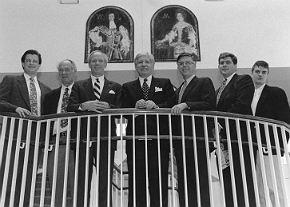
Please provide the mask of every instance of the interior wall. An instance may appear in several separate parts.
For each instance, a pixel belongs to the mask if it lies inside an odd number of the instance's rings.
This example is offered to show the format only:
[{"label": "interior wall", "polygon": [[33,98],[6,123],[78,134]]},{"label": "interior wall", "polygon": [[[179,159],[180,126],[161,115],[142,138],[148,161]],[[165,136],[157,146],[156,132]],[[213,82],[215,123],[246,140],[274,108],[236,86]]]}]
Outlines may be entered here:
[{"label": "interior wall", "polygon": [[[239,73],[250,73],[250,69],[254,62],[259,59],[266,60],[271,68],[270,78],[269,82],[284,88],[290,97],[290,86],[288,82],[290,61],[290,20],[290,4],[288,0],[222,0],[218,1],[208,0],[128,0],[124,1],[108,0],[79,0],[79,4],[60,4],[60,0],[11,0],[1,1],[0,14],[0,78],[9,73],[22,73],[20,58],[26,49],[36,49],[42,54],[43,62],[40,70],[41,76],[47,84],[54,88],[58,86],[56,71],[56,67],[59,61],[68,58],[75,61],[79,72],[79,77],[86,77],[89,68],[84,62],[85,40],[85,28],[88,17],[96,10],[105,6],[118,6],[129,12],[134,21],[134,54],[146,51],[151,51],[150,44],[150,21],[155,12],[164,6],[171,5],[180,5],[188,8],[194,13],[198,20],[201,55],[201,60],[197,65],[198,75],[211,77],[216,87],[220,84],[220,78],[217,72],[217,58],[220,53],[226,51],[234,53],[238,58]],[[112,80],[122,83],[136,77],[133,63],[109,63],[107,69],[107,74]],[[176,62],[157,62],[155,66],[156,76],[170,78],[174,84],[178,86],[182,79],[176,71]]]}]

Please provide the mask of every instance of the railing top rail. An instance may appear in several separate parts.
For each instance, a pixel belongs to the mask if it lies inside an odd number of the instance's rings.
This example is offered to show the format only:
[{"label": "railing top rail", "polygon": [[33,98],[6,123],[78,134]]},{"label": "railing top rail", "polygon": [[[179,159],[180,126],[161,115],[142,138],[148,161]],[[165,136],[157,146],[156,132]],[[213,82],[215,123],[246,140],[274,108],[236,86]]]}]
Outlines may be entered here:
[{"label": "railing top rail", "polygon": [[[213,111],[186,111],[186,110],[182,112],[182,114],[187,115],[192,115],[190,114],[198,115],[202,115],[222,117],[226,117],[235,119],[236,118],[255,121],[266,122],[279,125],[284,126],[290,130],[290,125],[284,122],[267,118],[260,117],[249,115],[245,115],[227,112]],[[101,112],[102,115],[110,114],[113,115],[129,115],[134,113],[137,114],[150,114],[154,113],[159,114],[165,113],[168,114],[172,113],[170,108],[160,108],[152,110],[144,110],[132,108],[123,108],[121,109],[108,109]],[[62,118],[82,116],[96,116],[101,113],[93,112],[66,112],[68,113],[55,114],[39,116],[28,116],[24,119],[39,121],[50,119]],[[2,116],[7,116],[12,117],[19,118],[18,114],[9,112],[0,112],[1,117]]]}]

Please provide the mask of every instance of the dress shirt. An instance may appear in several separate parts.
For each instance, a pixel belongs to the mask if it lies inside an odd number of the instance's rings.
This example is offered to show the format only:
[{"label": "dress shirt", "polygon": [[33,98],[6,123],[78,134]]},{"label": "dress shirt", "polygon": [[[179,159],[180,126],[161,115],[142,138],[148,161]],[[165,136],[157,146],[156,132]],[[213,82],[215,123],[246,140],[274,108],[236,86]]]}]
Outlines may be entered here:
[{"label": "dress shirt", "polygon": [[[38,83],[37,77],[35,77],[37,76],[33,77],[35,86],[36,87],[37,97],[37,105],[38,115],[41,115],[41,109],[40,104],[41,106],[40,102],[41,104],[41,91],[40,87]],[[31,80],[29,79],[32,77],[27,74],[25,72],[24,75],[26,82],[29,95],[30,97],[30,84]]]},{"label": "dress shirt", "polygon": [[[145,79],[147,79],[146,85],[147,84],[150,89],[150,87],[152,79],[152,75],[151,75]],[[140,84],[141,88],[143,84],[145,78],[139,77]]]},{"label": "dress shirt", "polygon": [[258,88],[256,88],[254,94],[251,105],[252,110],[252,114],[255,116],[257,104],[261,95],[262,92],[265,86],[265,84],[264,84]]},{"label": "dress shirt", "polygon": [[226,86],[231,80],[236,73],[233,73],[232,75],[226,78],[226,81],[225,88]]}]

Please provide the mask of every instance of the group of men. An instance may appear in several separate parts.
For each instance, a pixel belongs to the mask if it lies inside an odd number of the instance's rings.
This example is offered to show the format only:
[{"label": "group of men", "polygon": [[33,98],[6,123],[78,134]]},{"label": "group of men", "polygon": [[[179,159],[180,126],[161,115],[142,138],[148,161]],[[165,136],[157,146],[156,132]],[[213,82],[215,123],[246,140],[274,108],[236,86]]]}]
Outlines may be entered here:
[{"label": "group of men", "polygon": [[[192,118],[184,116],[182,121],[180,115],[183,110],[194,111],[218,111],[265,117],[290,123],[290,111],[288,102],[285,92],[279,88],[266,85],[269,67],[265,61],[257,61],[252,68],[252,75],[237,75],[237,57],[230,53],[221,53],[218,59],[218,69],[224,79],[222,86],[215,90],[211,78],[200,78],[196,76],[196,58],[194,54],[184,53],[177,58],[177,68],[183,78],[183,83],[175,90],[170,80],[166,78],[157,78],[153,76],[155,63],[153,55],[146,53],[137,54],[134,60],[135,68],[139,77],[135,80],[121,85],[106,78],[104,71],[108,62],[108,57],[100,51],[95,51],[90,54],[88,60],[88,65],[91,71],[91,75],[88,79],[75,82],[77,69],[74,61],[66,59],[60,62],[58,66],[61,87],[51,90],[37,79],[37,72],[41,64],[41,56],[36,50],[27,50],[21,58],[24,74],[19,76],[5,76],[0,86],[0,112],[15,112],[21,117],[70,112],[95,112],[100,113],[104,110],[112,108],[133,108],[147,110],[153,110],[159,108],[171,108],[172,117],[172,134],[179,136],[184,135],[190,137],[205,137],[204,123],[202,118],[196,116],[194,124]],[[157,120],[157,115],[144,115],[132,116],[124,116],[128,121],[126,131],[126,135],[133,138],[126,140],[126,148],[129,178],[129,191],[128,206],[168,206],[168,174],[170,143],[167,139],[144,139],[144,136],[164,135],[168,137],[170,129],[168,116],[159,115]],[[107,197],[109,184],[112,180],[112,172],[116,147],[116,140],[93,141],[91,147],[87,148],[87,137],[97,137],[98,132],[101,136],[116,136],[116,128],[114,117],[90,118],[90,131],[87,130],[88,118],[82,118],[80,125],[81,142],[78,147],[71,143],[71,149],[74,156],[78,155],[77,206],[88,206],[90,201],[90,193],[92,176],[94,164],[98,163],[99,186],[98,206],[112,206],[112,199]],[[199,202],[203,206],[211,206],[210,196],[206,145],[204,141],[197,141],[197,160],[194,154],[193,139],[172,141],[177,164],[179,202],[180,206],[197,206]],[[238,145],[232,144],[232,151],[236,197],[238,206],[246,206],[245,200],[249,201],[249,206],[256,206],[256,201],[254,189],[249,148],[243,146],[243,151],[248,193],[248,199],[245,198]],[[64,169],[65,151],[65,146],[60,146],[58,157],[58,166],[55,199],[55,206],[62,206]],[[233,197],[231,173],[230,167],[224,167],[223,174],[226,206],[234,206],[236,201]],[[23,206],[28,206],[33,165],[33,148],[31,146],[28,164],[32,166],[27,168],[26,186]],[[67,120],[63,119],[58,127],[55,122],[51,127],[51,140],[54,140],[58,132],[61,139],[67,139]],[[19,201],[21,189],[22,167],[19,161],[15,192],[14,206],[20,206]],[[48,173],[50,180],[53,180],[54,148],[49,154],[48,164],[49,168]],[[220,128],[220,137],[226,139],[229,135],[226,131],[227,126],[223,120],[219,120]],[[71,121],[71,138],[77,138],[76,122]],[[86,161],[87,149],[89,149],[89,163],[87,176]],[[237,140],[237,133],[232,130],[230,140]],[[24,150],[20,149],[19,159],[24,159]],[[4,174],[4,163],[1,164],[0,177]],[[210,143],[208,152],[212,152],[215,148]],[[10,189],[5,196],[9,203]],[[228,146],[223,142],[223,151],[227,150]],[[4,153],[7,148],[8,140],[5,140]],[[8,189],[11,184],[11,176],[9,176]],[[3,181],[0,180],[0,196]],[[100,133],[93,126],[99,126]],[[184,166],[184,157],[188,163]],[[86,177],[89,181],[86,189]],[[196,170],[198,166],[198,175]]]}]

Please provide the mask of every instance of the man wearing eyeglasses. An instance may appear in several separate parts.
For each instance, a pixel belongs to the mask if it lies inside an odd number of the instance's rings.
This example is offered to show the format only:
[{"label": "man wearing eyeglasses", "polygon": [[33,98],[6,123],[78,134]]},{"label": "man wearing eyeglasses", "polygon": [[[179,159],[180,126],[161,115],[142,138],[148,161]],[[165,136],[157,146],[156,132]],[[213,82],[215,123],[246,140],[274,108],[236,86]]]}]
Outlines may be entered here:
[{"label": "man wearing eyeglasses", "polygon": [[[181,207],[186,206],[187,201],[189,206],[197,206],[197,187],[200,187],[200,192],[201,206],[210,206],[208,178],[207,158],[206,153],[204,137],[204,126],[202,117],[195,117],[195,125],[196,133],[193,135],[193,124],[191,116],[184,116],[184,127],[181,126],[181,119],[179,116],[173,118],[173,135],[182,136],[184,130],[184,135],[193,138],[197,137],[197,154],[199,182],[199,186],[197,186],[195,166],[195,161],[193,145],[193,139],[185,139],[185,148],[182,147],[183,137],[182,140],[178,140],[174,141],[174,147],[177,164],[179,201]],[[187,53],[181,53],[177,59],[177,67],[184,81],[179,88],[175,91],[176,95],[175,105],[171,109],[172,114],[176,115],[180,115],[182,111],[215,110],[215,90],[211,79],[207,77],[205,78],[198,78],[196,75],[196,61],[197,57],[193,54]],[[187,176],[186,183],[187,181],[187,198],[185,193],[184,177],[185,171]],[[183,165],[183,152],[185,152],[186,166]],[[210,145],[210,151],[214,150],[213,149],[212,145]]]},{"label": "man wearing eyeglasses", "polygon": [[[37,74],[42,62],[41,54],[35,50],[27,50],[21,58],[21,62],[24,73],[19,76],[13,76],[9,75],[4,77],[0,87],[0,112],[6,112],[17,113],[20,117],[24,118],[28,116],[40,116],[43,111],[44,95],[50,91],[50,88],[38,80]],[[28,129],[28,124],[27,120],[24,120],[22,129],[22,133],[20,146],[16,146],[16,141],[18,125],[18,120],[16,120],[14,127],[14,133],[12,145],[12,149],[9,153],[7,150],[8,138],[7,140],[8,134],[6,134],[6,139],[4,145],[3,157],[0,158],[3,161],[0,167],[0,194],[2,186],[6,181],[1,180],[4,178],[5,156],[8,156],[8,153],[11,154],[10,162],[10,166],[8,178],[6,200],[4,206],[29,206],[32,175],[33,170],[38,166],[33,166],[34,154],[34,145],[32,144],[36,139],[36,122],[32,123],[32,127]],[[13,165],[18,155],[17,153],[17,147],[19,150],[19,158],[18,162],[16,188],[11,190],[12,185]],[[25,152],[27,147],[29,147],[28,167],[26,169],[24,163]],[[9,204],[10,190],[15,192],[14,203]],[[26,143],[26,133],[29,129],[31,133],[30,140],[30,147]],[[21,191],[25,191],[23,203],[19,203]],[[24,189],[21,189],[21,185],[24,178],[26,181],[26,185]],[[10,123],[8,119],[7,133],[9,131]],[[0,198],[0,206],[2,203],[5,198]],[[22,172],[26,172],[26,177],[22,177]],[[40,157],[39,154],[36,156]]]}]

